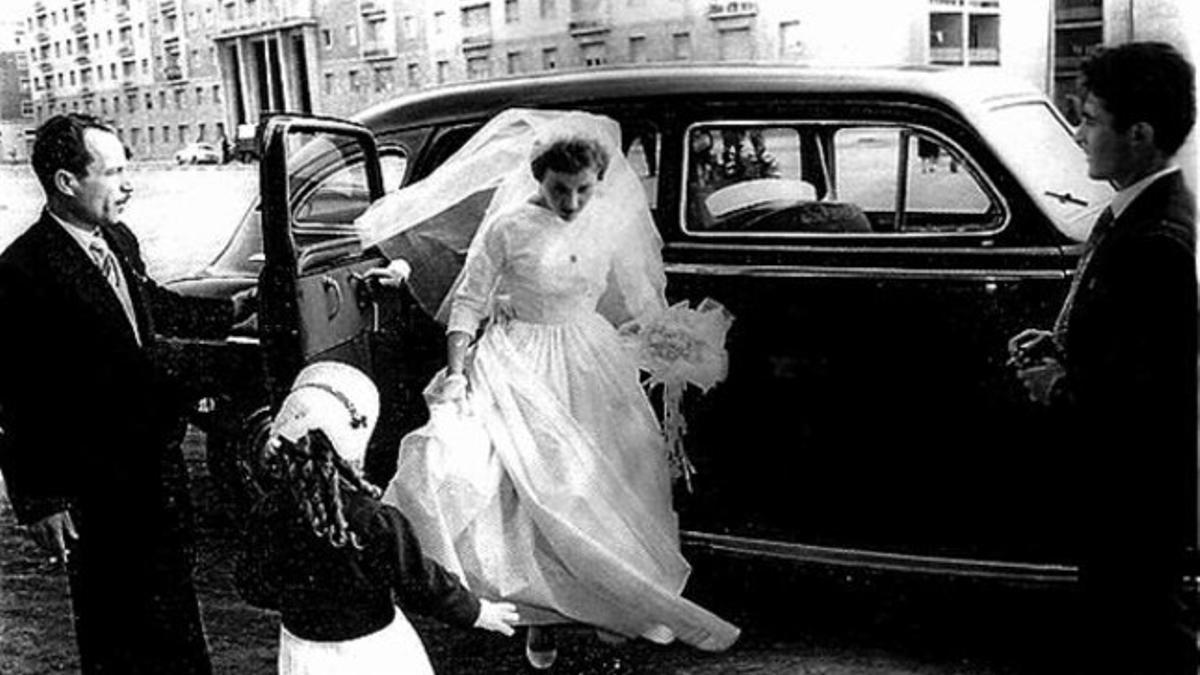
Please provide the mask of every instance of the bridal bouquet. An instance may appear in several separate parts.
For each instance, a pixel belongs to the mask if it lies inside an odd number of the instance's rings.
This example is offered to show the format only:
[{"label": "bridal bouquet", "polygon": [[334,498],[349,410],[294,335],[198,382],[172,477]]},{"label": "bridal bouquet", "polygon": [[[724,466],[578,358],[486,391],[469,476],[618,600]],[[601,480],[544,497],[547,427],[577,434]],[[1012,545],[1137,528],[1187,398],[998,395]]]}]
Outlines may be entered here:
[{"label": "bridal bouquet", "polygon": [[684,300],[655,315],[632,321],[622,326],[621,331],[640,369],[649,374],[643,384],[649,390],[663,386],[663,430],[666,437],[668,455],[674,477],[683,477],[690,492],[692,474],[696,472],[683,447],[683,437],[686,432],[686,422],[681,409],[683,393],[689,383],[705,393],[726,377],[728,356],[725,346],[726,334],[734,319],[724,306],[707,297],[694,309]]}]

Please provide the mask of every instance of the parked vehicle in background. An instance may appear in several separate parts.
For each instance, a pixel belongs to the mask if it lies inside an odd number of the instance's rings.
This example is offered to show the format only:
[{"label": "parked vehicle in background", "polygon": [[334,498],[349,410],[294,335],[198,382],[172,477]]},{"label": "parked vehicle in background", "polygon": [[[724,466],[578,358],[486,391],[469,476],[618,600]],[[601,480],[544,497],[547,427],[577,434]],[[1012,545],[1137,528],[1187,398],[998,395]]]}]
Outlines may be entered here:
[{"label": "parked vehicle in background", "polygon": [[[1085,161],[1066,124],[1042,94],[1024,85],[960,70],[904,69],[838,70],[708,65],[605,70],[466,84],[403,97],[367,110],[347,122],[285,114],[263,125],[260,198],[211,267],[172,286],[185,293],[222,296],[258,283],[261,311],[257,329],[224,342],[169,341],[178,362],[198,370],[206,388],[211,457],[228,478],[250,486],[260,477],[261,441],[272,410],[303,363],[328,357],[367,369],[380,385],[385,412],[368,458],[368,471],[377,481],[390,476],[400,435],[423,422],[422,388],[444,360],[443,329],[431,319],[431,298],[366,285],[361,273],[387,261],[378,249],[363,250],[353,222],[379,195],[428,175],[498,111],[515,106],[585,110],[610,116],[622,126],[624,150],[640,173],[663,240],[670,301],[714,298],[733,312],[728,379],[703,398],[688,400],[688,451],[697,468],[694,492],[677,492],[684,543],[690,550],[843,567],[1049,584],[1073,581],[1075,553],[1069,531],[1079,483],[1075,468],[1005,365],[1007,338],[1025,326],[1051,324],[1069,286],[1089,223],[1113,194],[1107,185],[1087,180]],[[415,270],[461,266],[465,223],[482,212],[491,196],[486,190],[392,242]],[[956,170],[921,170],[932,145]]]},{"label": "parked vehicle in background", "polygon": [[233,158],[242,163],[248,163],[258,158],[258,151],[256,129],[255,125],[249,124],[239,124],[236,128],[233,146]]},{"label": "parked vehicle in background", "polygon": [[179,164],[222,164],[222,150],[214,144],[206,142],[190,142],[175,154],[175,161]]}]

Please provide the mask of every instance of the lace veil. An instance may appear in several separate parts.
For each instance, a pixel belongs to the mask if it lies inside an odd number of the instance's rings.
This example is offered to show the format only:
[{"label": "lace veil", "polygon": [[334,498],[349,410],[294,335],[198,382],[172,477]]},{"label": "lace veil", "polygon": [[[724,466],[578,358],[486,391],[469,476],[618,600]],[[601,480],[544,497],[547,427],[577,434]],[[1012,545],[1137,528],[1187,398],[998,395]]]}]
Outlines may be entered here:
[{"label": "lace veil", "polygon": [[[530,169],[530,160],[539,149],[561,138],[584,137],[599,141],[609,153],[609,167],[590,203],[578,217],[600,220],[606,236],[611,236],[617,253],[606,291],[597,308],[614,324],[665,308],[665,280],[661,252],[662,242],[653,221],[641,182],[622,151],[620,125],[609,117],[574,111],[509,109],[495,116],[442,165],[426,178],[379,199],[356,223],[364,248],[377,245],[390,258],[405,257],[414,269],[408,282],[415,296],[444,324],[454,292],[462,280],[462,248],[468,257],[480,254],[486,233],[500,221],[499,216],[535,195],[538,188]],[[443,249],[451,249],[453,256],[430,254],[430,247],[412,246],[413,234],[420,229],[425,241],[436,240]],[[463,205],[487,196],[492,193],[482,216]],[[450,265],[458,263],[453,283],[446,285]]]}]

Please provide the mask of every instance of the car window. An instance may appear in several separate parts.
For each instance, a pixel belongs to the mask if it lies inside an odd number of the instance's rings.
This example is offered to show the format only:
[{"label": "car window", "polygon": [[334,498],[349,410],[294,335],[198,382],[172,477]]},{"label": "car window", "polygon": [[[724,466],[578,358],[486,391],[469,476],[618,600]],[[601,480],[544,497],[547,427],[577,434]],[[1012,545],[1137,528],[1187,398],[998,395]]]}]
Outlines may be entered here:
[{"label": "car window", "polygon": [[700,235],[746,234],[784,236],[940,233],[993,231],[1002,224],[1002,208],[979,177],[979,173],[958,148],[927,129],[904,126],[821,121],[790,124],[715,123],[692,125],[687,134],[684,209],[685,231]]},{"label": "car window", "polygon": [[[363,213],[370,203],[366,171],[360,158],[327,174],[319,182],[295,208],[294,221],[299,228],[305,225],[351,225],[357,217]],[[401,148],[389,148],[380,152],[380,163],[385,193],[398,189],[403,181],[407,160]]]}]

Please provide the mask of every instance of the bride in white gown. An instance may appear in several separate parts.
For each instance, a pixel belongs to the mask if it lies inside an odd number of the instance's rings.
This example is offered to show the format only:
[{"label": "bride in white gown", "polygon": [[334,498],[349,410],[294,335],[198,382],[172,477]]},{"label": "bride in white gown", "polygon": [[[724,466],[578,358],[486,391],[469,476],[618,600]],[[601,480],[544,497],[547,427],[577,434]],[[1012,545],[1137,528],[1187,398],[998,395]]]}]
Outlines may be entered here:
[{"label": "bride in white gown", "polygon": [[[429,554],[461,577],[473,592],[516,602],[523,622],[535,626],[567,622],[587,623],[614,634],[666,643],[676,638],[705,650],[724,650],[736,640],[739,629],[681,596],[691,568],[681,555],[663,436],[631,356],[621,344],[616,326],[627,319],[661,310],[665,305],[660,243],[639,181],[620,152],[619,125],[606,118],[578,113],[507,111],[483,129],[505,144],[527,147],[529,159],[501,179],[489,212],[471,244],[464,269],[448,301],[448,365],[427,388],[432,421],[402,440],[398,470],[385,497],[407,514]],[[482,324],[483,335],[470,346]],[[516,122],[505,128],[506,114]]]}]

